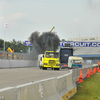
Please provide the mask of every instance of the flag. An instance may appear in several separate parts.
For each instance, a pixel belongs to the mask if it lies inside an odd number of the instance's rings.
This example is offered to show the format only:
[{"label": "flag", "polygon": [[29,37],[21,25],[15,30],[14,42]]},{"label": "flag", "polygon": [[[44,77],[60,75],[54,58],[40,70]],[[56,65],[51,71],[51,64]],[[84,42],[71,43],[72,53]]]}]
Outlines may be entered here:
[{"label": "flag", "polygon": [[8,28],[8,24],[6,23],[4,23],[4,28]]}]

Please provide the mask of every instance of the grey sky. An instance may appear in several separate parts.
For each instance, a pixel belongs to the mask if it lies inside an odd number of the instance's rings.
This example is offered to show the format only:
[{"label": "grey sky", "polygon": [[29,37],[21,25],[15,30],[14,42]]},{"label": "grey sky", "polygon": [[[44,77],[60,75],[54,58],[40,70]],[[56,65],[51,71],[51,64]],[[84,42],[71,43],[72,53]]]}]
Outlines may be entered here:
[{"label": "grey sky", "polygon": [[4,39],[4,23],[8,23],[9,27],[10,28],[5,29],[5,40],[7,41],[11,41],[12,39],[25,41],[26,39],[27,41],[31,33],[35,31],[39,31],[41,33],[46,31],[50,31],[53,26],[55,26],[54,32],[55,30],[60,38],[61,39],[75,38],[79,37],[79,33],[80,35],[80,37],[90,37],[90,34],[92,34],[92,36],[100,36],[100,32],[99,34],[100,28],[100,0],[0,0],[0,38],[3,39]]}]

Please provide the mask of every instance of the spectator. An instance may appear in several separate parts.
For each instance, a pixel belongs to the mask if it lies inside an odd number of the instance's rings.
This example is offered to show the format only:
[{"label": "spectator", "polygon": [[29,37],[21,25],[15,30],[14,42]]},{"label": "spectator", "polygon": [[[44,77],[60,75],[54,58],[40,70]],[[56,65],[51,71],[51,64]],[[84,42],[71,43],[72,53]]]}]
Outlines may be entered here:
[{"label": "spectator", "polygon": [[14,52],[15,52],[14,48],[13,51]]}]

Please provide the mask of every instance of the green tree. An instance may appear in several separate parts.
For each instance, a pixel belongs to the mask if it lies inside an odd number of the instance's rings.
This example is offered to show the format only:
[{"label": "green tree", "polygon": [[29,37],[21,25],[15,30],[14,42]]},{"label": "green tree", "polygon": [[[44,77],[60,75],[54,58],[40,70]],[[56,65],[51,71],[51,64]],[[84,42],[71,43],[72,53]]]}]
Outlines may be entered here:
[{"label": "green tree", "polygon": [[6,40],[5,45],[5,51],[9,48],[7,47],[11,47],[11,43],[9,41],[7,42]]},{"label": "green tree", "polygon": [[[10,41],[5,41],[5,52],[8,48],[9,47],[13,50],[14,48],[15,52],[20,52],[21,49],[23,52],[24,53],[26,53],[28,49],[28,47],[24,45],[24,42],[18,41],[17,42],[14,38],[13,40],[9,42]],[[4,51],[3,50],[4,46],[4,40],[0,39],[0,50]]]},{"label": "green tree", "polygon": [[60,40],[63,41],[67,41],[64,39]]},{"label": "green tree", "polygon": [[4,44],[4,40],[0,39],[0,50],[3,50]]}]

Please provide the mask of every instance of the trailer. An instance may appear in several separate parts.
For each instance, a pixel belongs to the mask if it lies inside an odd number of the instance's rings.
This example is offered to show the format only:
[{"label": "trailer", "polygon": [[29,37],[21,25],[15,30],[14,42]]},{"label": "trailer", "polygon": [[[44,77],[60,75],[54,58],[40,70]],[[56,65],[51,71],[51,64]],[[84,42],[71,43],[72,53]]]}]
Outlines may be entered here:
[{"label": "trailer", "polygon": [[60,57],[60,67],[63,68],[67,68],[68,66],[68,58],[71,56],[73,56],[73,48],[71,47],[61,47],[59,51]]}]

